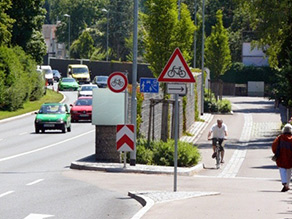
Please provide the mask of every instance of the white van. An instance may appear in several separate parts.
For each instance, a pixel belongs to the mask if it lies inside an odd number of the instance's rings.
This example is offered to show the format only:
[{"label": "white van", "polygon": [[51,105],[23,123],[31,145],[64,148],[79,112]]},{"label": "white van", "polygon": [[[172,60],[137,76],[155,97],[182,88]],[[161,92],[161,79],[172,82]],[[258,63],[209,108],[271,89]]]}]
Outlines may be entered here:
[{"label": "white van", "polygon": [[51,66],[47,65],[41,65],[40,68],[41,69],[48,84],[49,85],[53,85],[54,82],[52,69]]}]

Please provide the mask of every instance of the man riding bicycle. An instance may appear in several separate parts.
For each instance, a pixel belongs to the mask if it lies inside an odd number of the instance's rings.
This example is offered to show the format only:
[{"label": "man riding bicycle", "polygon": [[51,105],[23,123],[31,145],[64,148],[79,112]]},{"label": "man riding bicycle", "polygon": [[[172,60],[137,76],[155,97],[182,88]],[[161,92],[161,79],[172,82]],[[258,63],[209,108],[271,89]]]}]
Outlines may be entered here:
[{"label": "man riding bicycle", "polygon": [[218,119],[216,124],[213,125],[210,130],[208,134],[208,140],[210,140],[210,137],[213,132],[212,144],[213,148],[213,153],[212,158],[215,158],[216,156],[215,150],[216,146],[216,138],[220,139],[219,140],[219,142],[221,153],[221,163],[224,163],[224,159],[223,161],[224,155],[224,145],[222,145],[224,139],[226,139],[227,135],[227,128],[226,124],[224,124],[222,119]]}]

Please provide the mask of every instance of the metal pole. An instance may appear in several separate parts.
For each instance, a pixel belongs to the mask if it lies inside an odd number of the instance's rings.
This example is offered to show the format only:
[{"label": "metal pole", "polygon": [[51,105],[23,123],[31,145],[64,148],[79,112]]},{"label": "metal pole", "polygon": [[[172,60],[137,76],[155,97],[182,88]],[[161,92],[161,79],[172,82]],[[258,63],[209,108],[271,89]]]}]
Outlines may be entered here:
[{"label": "metal pole", "polygon": [[177,153],[178,143],[178,94],[175,94],[175,121],[174,125],[175,130],[174,131],[175,145],[174,162],[174,192],[178,191],[177,190],[177,161],[178,157]]},{"label": "metal pole", "polygon": [[71,20],[69,15],[69,33],[68,36],[69,34],[68,40],[69,38],[68,43],[69,41],[68,48],[68,56],[70,60],[70,20]]},{"label": "metal pole", "polygon": [[[174,130],[174,137],[175,143],[174,160],[174,192],[178,191],[177,190],[177,161],[178,157],[177,155],[178,135],[178,94],[175,94],[175,113]],[[178,11],[179,9],[178,16],[178,20],[180,20],[180,0],[179,0],[178,5]]]},{"label": "metal pole", "polygon": [[107,37],[106,42],[107,40],[106,45],[106,54],[107,52],[106,57],[106,61],[108,61],[108,50],[109,36],[109,11],[107,11]]},{"label": "metal pole", "polygon": [[131,109],[131,123],[134,124],[134,151],[130,153],[130,165],[135,167],[136,163],[136,134],[137,119],[136,121],[137,113],[137,101],[136,97],[137,77],[137,61],[138,41],[138,0],[134,0],[134,21],[133,40],[133,59],[132,78],[132,90]]},{"label": "metal pole", "polygon": [[205,14],[205,0],[203,0],[202,13],[202,89],[201,94],[202,92],[201,97],[201,115],[203,115],[204,111],[204,84],[205,86],[204,80],[205,82],[204,73],[204,30]]},{"label": "metal pole", "polygon": [[[124,124],[127,124],[128,122],[128,92],[126,87],[125,92],[125,102],[124,111],[125,109],[124,116]],[[126,168],[126,159],[127,153],[128,152],[124,151],[124,168]],[[126,73],[125,73],[127,78],[128,78],[128,74]]]},{"label": "metal pole", "polygon": [[[193,67],[196,68],[196,49],[197,45],[196,43],[197,39],[196,38],[197,31],[195,31],[194,34],[194,54]],[[194,14],[195,26],[197,26],[197,15],[196,17],[197,11],[197,0],[195,0],[195,5]]]}]

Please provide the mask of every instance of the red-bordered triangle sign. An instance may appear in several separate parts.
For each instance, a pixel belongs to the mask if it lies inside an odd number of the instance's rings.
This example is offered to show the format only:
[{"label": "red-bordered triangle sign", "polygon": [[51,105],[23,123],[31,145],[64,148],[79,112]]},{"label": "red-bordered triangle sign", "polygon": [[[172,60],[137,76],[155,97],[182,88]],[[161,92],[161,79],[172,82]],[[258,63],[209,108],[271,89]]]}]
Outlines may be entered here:
[{"label": "red-bordered triangle sign", "polygon": [[176,48],[169,60],[168,62],[159,76],[158,79],[159,82],[188,82],[193,83],[196,81],[195,80],[192,73],[189,68],[179,48]]}]

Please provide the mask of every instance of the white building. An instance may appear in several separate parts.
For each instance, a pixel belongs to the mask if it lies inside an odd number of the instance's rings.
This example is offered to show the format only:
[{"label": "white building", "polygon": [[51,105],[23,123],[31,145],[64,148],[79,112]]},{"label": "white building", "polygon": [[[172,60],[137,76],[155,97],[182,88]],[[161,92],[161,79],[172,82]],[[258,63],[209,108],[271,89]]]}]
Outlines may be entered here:
[{"label": "white building", "polygon": [[266,57],[264,53],[261,49],[257,48],[252,49],[251,44],[252,43],[243,43],[242,48],[242,61],[244,65],[249,66],[253,65],[256,66],[269,66],[268,62],[268,58]]}]

